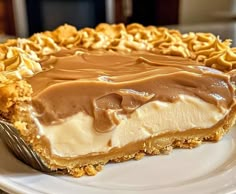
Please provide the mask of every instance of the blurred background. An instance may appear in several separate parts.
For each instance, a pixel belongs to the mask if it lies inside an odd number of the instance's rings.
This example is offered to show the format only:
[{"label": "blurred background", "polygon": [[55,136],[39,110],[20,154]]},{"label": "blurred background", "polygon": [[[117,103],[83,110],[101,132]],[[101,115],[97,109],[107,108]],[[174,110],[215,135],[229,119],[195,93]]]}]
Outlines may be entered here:
[{"label": "blurred background", "polygon": [[234,21],[236,18],[236,0],[145,0],[63,0],[0,0],[0,34],[4,34],[23,37],[29,36],[36,32],[47,30],[51,30],[65,23],[72,24],[78,28],[89,27],[94,27],[99,23],[103,22],[112,23],[117,23],[122,22],[128,24],[128,23],[137,22],[146,25],[167,26],[165,25],[184,26],[212,23],[225,23]]}]

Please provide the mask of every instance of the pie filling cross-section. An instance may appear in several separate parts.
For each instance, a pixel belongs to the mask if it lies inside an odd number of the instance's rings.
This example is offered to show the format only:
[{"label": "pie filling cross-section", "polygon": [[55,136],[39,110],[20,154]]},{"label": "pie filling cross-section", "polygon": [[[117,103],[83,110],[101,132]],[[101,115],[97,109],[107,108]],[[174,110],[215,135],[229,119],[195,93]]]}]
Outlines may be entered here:
[{"label": "pie filling cross-section", "polygon": [[[192,148],[207,140],[217,141],[228,131],[235,121],[234,75],[233,66],[228,60],[225,66],[214,62],[210,64],[209,59],[215,61],[214,52],[223,53],[224,49],[231,49],[217,39],[222,48],[212,46],[214,54],[201,55],[188,48],[189,56],[181,56],[182,51],[174,52],[176,47],[171,47],[149,48],[147,40],[145,49],[130,48],[128,44],[121,45],[121,49],[106,46],[111,42],[112,36],[106,39],[111,41],[104,44],[107,48],[101,46],[97,48],[86,48],[83,41],[72,46],[68,46],[69,36],[64,40],[63,44],[53,36],[54,31],[38,34],[41,41],[33,36],[29,39],[19,40],[12,40],[2,45],[2,51],[7,53],[2,60],[3,67],[1,74],[0,100],[4,103],[0,104],[1,116],[10,121],[19,131],[21,135],[32,147],[48,167],[54,170],[62,169],[75,176],[93,175],[100,171],[103,165],[110,161],[120,162],[134,158],[139,159],[146,154],[153,155],[170,152],[173,147]],[[189,46],[188,40],[184,43],[186,36],[182,36],[182,43]],[[98,30],[105,38],[108,31],[102,32]],[[68,25],[61,28],[66,32]],[[135,37],[130,32],[130,36]],[[172,36],[177,36],[174,32]],[[173,52],[169,52],[171,48]]]}]

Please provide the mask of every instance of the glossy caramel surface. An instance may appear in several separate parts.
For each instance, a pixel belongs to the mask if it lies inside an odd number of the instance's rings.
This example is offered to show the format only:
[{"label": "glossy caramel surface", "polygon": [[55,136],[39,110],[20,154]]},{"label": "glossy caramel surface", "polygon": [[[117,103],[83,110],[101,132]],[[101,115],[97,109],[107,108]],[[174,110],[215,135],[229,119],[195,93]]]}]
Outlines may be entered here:
[{"label": "glossy caramel surface", "polygon": [[136,109],[146,103],[156,100],[172,102],[176,101],[181,94],[197,97],[207,102],[215,105],[219,107],[229,108],[233,103],[233,89],[230,82],[230,77],[226,74],[214,69],[202,66],[198,63],[189,59],[178,57],[162,55],[145,51],[121,52],[105,51],[101,50],[93,51],[89,51],[80,49],[74,50],[68,50],[64,49],[57,53],[41,60],[43,71],[27,79],[33,89],[33,106],[38,115],[40,121],[48,125],[58,123],[64,119],[81,111],[93,117],[95,129],[100,132],[104,132],[112,130],[119,122],[118,116],[123,115],[128,115]]}]

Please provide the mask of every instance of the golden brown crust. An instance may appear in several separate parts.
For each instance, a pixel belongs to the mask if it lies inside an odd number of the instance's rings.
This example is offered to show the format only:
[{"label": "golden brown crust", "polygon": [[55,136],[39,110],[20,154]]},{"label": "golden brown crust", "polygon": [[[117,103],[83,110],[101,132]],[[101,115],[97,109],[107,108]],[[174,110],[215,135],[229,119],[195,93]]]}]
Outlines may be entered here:
[{"label": "golden brown crust", "polygon": [[0,101],[1,101],[0,105],[0,109],[1,115],[4,114],[4,117],[9,118],[13,114],[17,114],[16,112],[17,106],[21,104],[21,103],[30,102],[31,98],[32,91],[31,87],[26,81],[22,80],[20,81],[18,81],[7,84],[2,84],[0,88]]}]

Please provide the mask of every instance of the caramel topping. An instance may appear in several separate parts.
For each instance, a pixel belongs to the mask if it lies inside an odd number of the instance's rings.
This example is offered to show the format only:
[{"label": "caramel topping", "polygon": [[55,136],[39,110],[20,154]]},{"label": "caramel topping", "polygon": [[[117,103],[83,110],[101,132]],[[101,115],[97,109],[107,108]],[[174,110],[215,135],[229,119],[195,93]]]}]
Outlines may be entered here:
[{"label": "caramel topping", "polygon": [[[192,59],[217,69],[225,71],[229,71],[235,68],[235,66],[231,59],[226,58],[219,62],[213,59],[215,52],[224,52],[229,51],[232,53],[236,53],[235,48],[230,48],[231,40],[220,41],[220,38],[210,33],[195,33],[191,32],[187,34],[181,34],[179,31],[162,27],[149,26],[145,27],[140,24],[134,23],[127,26],[123,24],[115,24],[111,25],[103,23],[98,25],[95,29],[89,28],[85,28],[78,31],[72,26],[67,25],[61,26],[51,32],[43,33],[52,38],[58,45],[68,48],[73,48],[102,49],[121,51],[143,50],[154,51],[166,55],[179,56]],[[209,64],[209,60],[214,62],[214,64]]]},{"label": "caramel topping", "polygon": [[[0,45],[1,54],[0,52],[0,83],[5,83],[10,80],[18,80],[41,71],[41,67],[38,63],[44,56],[54,54],[65,48],[73,50],[82,48],[92,50],[103,49],[107,50],[131,52],[135,50],[144,50],[159,53],[165,55],[178,56],[194,60],[200,62],[204,65],[210,67],[226,72],[236,68],[235,62],[236,48],[230,48],[231,40],[222,41],[217,37],[210,33],[194,33],[182,34],[178,31],[162,27],[149,26],[145,27],[140,24],[134,23],[127,26],[123,24],[115,24],[111,25],[102,23],[98,25],[95,29],[91,28],[85,28],[78,31],[75,27],[66,24],[54,30],[35,34],[29,38],[20,38],[8,40],[6,43]],[[11,67],[10,72],[5,72],[5,68],[6,64]],[[9,55],[8,53],[14,53]]]},{"label": "caramel topping", "polygon": [[127,116],[139,107],[148,102],[158,100],[166,102],[176,102],[182,94],[193,96],[201,99],[218,107],[230,108],[233,103],[233,97],[234,93],[231,85],[229,76],[218,71],[204,66],[194,61],[180,57],[166,56],[144,51],[135,51],[130,53],[96,50],[98,51],[74,50],[64,50],[46,58],[41,61],[43,71],[26,80],[31,84],[33,91],[33,105],[38,117],[40,121],[47,125],[55,124],[68,117],[82,111],[94,118],[94,126],[98,132],[106,132],[112,130],[120,121],[120,117]]}]

